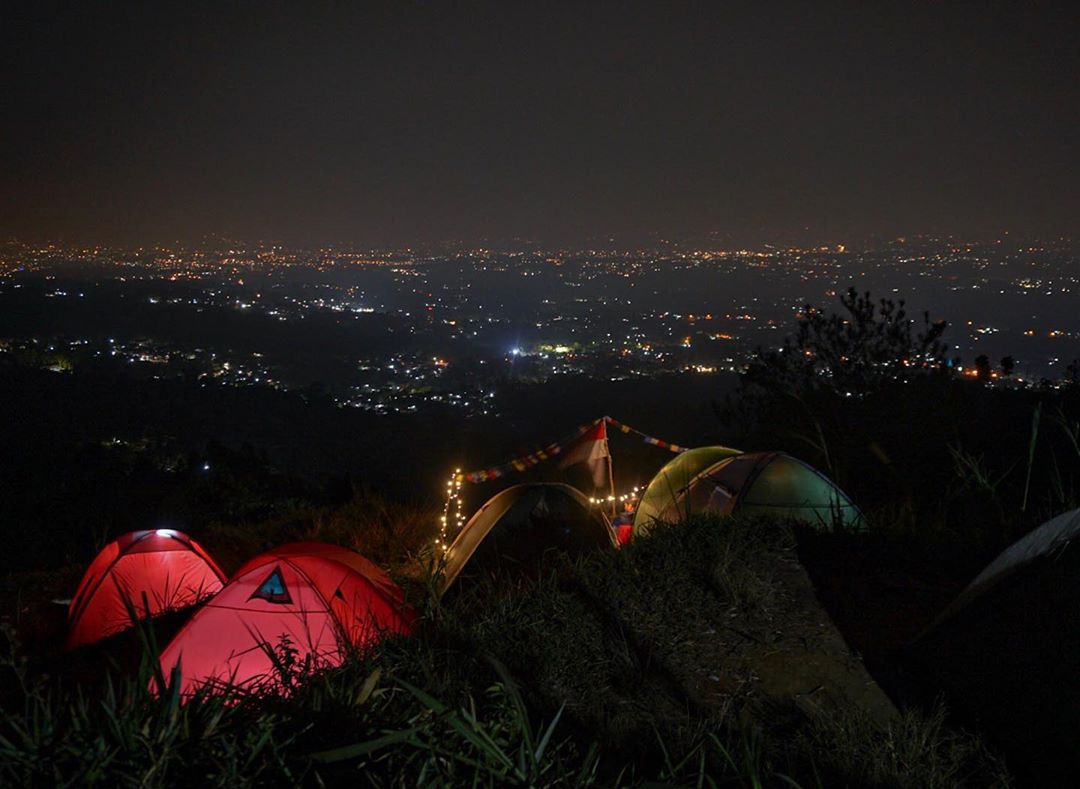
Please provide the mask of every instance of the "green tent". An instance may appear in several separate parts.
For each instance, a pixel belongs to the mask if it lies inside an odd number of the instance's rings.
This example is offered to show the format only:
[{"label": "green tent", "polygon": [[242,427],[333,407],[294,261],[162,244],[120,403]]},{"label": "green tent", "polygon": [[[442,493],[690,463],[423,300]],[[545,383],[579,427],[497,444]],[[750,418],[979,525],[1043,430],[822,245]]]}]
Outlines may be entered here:
[{"label": "green tent", "polygon": [[647,486],[638,503],[634,518],[634,532],[649,522],[657,518],[675,502],[678,496],[699,473],[722,460],[741,454],[742,451],[722,446],[705,446],[687,450],[679,454],[660,469]]},{"label": "green tent", "polygon": [[[710,512],[729,514],[736,512],[749,515],[761,514],[800,520],[815,526],[838,526],[856,529],[864,527],[863,517],[852,501],[825,476],[801,460],[779,452],[741,454],[721,460],[698,474],[674,496],[674,501],[655,518],[664,521],[677,521],[691,513]],[[634,536],[647,532],[651,521],[639,522],[635,520]]]},{"label": "green tent", "polygon": [[552,551],[578,553],[616,546],[615,534],[611,527],[580,491],[566,484],[538,483],[513,486],[495,495],[470,518],[447,550],[441,588],[443,594],[459,576],[488,573],[500,570],[526,570],[535,566],[545,553]]}]

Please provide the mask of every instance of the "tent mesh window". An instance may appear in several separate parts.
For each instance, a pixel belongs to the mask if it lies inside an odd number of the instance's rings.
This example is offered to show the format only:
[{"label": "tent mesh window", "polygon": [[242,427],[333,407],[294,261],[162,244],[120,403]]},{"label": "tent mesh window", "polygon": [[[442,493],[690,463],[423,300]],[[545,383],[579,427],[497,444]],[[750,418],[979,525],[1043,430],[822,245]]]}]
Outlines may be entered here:
[{"label": "tent mesh window", "polygon": [[250,599],[260,598],[270,603],[287,604],[292,602],[291,597],[285,585],[279,568],[275,568],[261,585],[257,589],[252,595]]}]

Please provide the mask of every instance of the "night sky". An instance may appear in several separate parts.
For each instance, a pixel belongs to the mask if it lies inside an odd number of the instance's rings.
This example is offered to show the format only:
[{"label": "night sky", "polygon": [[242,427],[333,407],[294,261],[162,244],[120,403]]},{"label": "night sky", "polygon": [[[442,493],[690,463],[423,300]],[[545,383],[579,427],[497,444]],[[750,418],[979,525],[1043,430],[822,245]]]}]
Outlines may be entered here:
[{"label": "night sky", "polygon": [[0,237],[103,243],[194,242],[208,235],[300,243],[398,244],[454,239],[472,242],[520,237],[568,245],[608,236],[624,242],[711,234],[726,242],[849,240],[875,234],[1079,234],[1080,3],[901,3],[517,4],[497,4],[134,3],[6,4],[0,20],[3,78]]}]

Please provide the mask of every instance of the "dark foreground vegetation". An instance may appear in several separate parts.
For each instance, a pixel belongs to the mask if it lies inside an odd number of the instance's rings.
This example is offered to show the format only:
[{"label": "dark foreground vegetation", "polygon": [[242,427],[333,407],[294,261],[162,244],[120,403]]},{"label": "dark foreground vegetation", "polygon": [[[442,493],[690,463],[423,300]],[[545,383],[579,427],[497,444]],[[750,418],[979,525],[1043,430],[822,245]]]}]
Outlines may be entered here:
[{"label": "dark foreground vegetation", "polygon": [[[127,637],[143,644],[137,670],[104,673],[92,687],[33,674],[16,650],[7,654],[3,667],[6,694],[0,732],[0,781],[9,785],[214,785],[358,783],[369,785],[616,785],[656,781],[682,785],[943,787],[1006,785],[1006,768],[977,737],[946,725],[944,709],[875,715],[846,702],[772,696],[753,668],[762,654],[791,651],[790,632],[805,625],[793,613],[793,592],[777,569],[795,547],[791,528],[773,522],[703,519],[661,530],[621,552],[595,555],[575,562],[557,558],[533,579],[489,579],[464,586],[442,604],[428,596],[418,637],[384,643],[374,654],[353,657],[344,667],[312,675],[292,661],[288,644],[277,644],[281,674],[292,694],[202,699],[184,705],[169,691],[170,677],[154,677],[152,628]],[[794,652],[788,669],[799,669]]]}]

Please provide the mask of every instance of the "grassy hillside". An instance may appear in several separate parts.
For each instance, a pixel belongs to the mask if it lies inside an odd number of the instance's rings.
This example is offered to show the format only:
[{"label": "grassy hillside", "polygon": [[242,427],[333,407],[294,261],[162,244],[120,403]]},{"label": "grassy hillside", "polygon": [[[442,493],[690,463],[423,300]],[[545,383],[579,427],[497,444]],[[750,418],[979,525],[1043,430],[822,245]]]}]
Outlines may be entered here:
[{"label": "grassy hillside", "polygon": [[[216,785],[357,783],[376,786],[453,785],[603,785],[626,784],[933,787],[1006,785],[1006,770],[975,736],[948,728],[942,711],[897,713],[887,703],[870,713],[847,692],[869,681],[823,620],[795,557],[793,533],[781,523],[700,518],[681,526],[662,528],[626,549],[575,561],[555,558],[533,578],[476,580],[437,603],[422,583],[410,587],[424,614],[417,637],[385,643],[373,654],[351,657],[343,667],[314,674],[293,663],[288,645],[277,645],[283,679],[293,690],[289,697],[209,698],[181,706],[168,689],[154,697],[152,670],[153,630],[131,635],[125,647],[142,655],[140,670],[102,669],[80,688],[63,662],[45,674],[11,642],[2,666],[3,712],[0,721],[0,783],[11,785]],[[821,682],[799,672],[821,660],[847,668]],[[126,653],[115,639],[101,652],[81,659]]]}]

